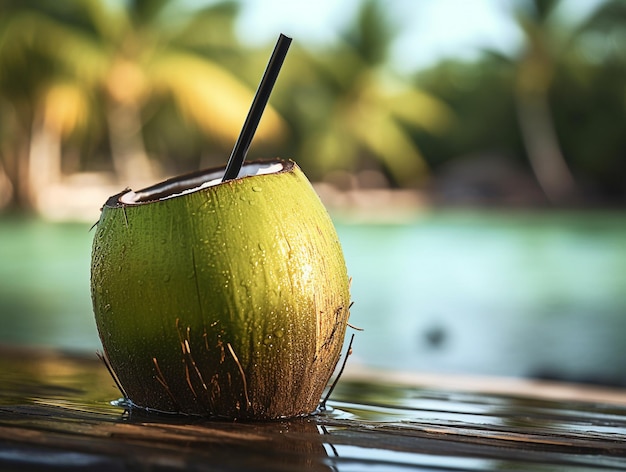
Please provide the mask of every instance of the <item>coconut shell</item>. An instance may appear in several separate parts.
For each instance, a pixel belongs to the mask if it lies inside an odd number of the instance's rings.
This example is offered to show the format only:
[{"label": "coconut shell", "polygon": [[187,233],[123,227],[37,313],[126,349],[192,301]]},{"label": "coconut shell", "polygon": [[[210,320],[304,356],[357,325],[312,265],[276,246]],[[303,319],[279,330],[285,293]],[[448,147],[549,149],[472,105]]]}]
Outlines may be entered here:
[{"label": "coconut shell", "polygon": [[[201,183],[221,176],[224,168],[204,171],[172,179],[133,194],[129,190],[110,198],[103,207],[92,249],[91,286],[96,323],[108,362],[128,400],[138,407],[168,412],[232,418],[269,419],[306,415],[316,410],[323,391],[339,359],[349,314],[349,281],[339,240],[329,215],[302,171],[292,161],[272,160],[266,164],[282,164],[281,171],[244,177],[189,191]],[[243,172],[265,164],[261,162],[245,164]]]}]

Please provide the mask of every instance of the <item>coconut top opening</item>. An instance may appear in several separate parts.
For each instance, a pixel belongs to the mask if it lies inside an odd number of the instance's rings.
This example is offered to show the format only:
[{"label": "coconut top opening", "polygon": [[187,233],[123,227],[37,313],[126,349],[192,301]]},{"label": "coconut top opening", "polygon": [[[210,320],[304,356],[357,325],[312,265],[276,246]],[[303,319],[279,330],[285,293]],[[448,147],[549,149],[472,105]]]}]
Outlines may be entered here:
[{"label": "coconut top opening", "polygon": [[[127,191],[120,195],[115,204],[133,205],[160,200],[165,200],[198,191],[202,189],[222,184],[224,168],[217,168],[192,173],[173,178],[147,188],[135,192],[131,190]],[[260,175],[277,173],[290,168],[289,161],[278,160],[251,162],[243,165],[236,179]]]}]

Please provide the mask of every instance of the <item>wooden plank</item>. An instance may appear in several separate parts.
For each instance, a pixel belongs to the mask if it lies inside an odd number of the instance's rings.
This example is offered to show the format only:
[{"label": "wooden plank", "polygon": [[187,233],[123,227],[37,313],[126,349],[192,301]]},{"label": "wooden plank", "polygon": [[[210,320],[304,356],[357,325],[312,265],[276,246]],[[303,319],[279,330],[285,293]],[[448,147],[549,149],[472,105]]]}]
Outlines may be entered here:
[{"label": "wooden plank", "polygon": [[341,380],[329,403],[333,409],[312,417],[273,422],[244,423],[169,416],[148,416],[139,412],[128,413],[108,403],[118,395],[104,367],[94,358],[45,353],[15,353],[0,349],[0,470],[19,468],[27,470],[70,470],[83,467],[95,470],[363,470],[486,470],[503,469],[552,471],[626,470],[626,408],[620,403],[589,401],[590,396],[572,397],[564,401],[536,392],[532,395],[495,389],[497,378],[487,389],[451,388],[429,383],[390,382],[390,378],[347,376]]}]

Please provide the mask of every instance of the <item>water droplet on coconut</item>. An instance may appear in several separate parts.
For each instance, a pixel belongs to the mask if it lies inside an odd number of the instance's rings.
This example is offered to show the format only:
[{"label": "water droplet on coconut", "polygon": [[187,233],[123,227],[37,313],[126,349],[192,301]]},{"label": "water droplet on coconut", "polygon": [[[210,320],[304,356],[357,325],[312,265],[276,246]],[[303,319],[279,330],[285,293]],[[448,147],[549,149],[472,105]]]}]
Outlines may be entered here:
[{"label": "water droplet on coconut", "polygon": [[165,276],[164,274],[163,281],[165,282],[169,282],[171,278],[170,274],[166,274]]}]

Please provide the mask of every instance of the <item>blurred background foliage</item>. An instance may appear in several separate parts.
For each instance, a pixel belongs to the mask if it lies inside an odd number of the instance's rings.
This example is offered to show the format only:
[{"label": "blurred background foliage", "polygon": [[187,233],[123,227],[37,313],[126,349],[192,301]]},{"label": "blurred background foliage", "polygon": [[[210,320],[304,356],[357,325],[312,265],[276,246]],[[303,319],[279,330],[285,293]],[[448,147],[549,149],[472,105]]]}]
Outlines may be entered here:
[{"label": "blurred background foliage", "polygon": [[[348,188],[408,189],[440,204],[556,205],[560,206],[623,205],[626,198],[626,5],[622,0],[605,0],[578,21],[568,21],[555,0],[518,0],[509,7],[523,43],[512,55],[488,49],[472,60],[448,58],[426,68],[400,73],[393,69],[389,56],[401,30],[380,0],[362,0],[354,16],[332,42],[313,49],[295,39],[248,158],[281,156],[295,159],[313,181],[325,181],[342,191]],[[50,204],[64,205],[59,189],[134,187],[167,176],[225,162],[238,133],[273,44],[245,45],[234,30],[242,5],[236,1],[184,4],[170,0],[67,0],[60,2],[29,0],[0,0],[0,206],[6,209],[39,210]]]},{"label": "blurred background foliage", "polygon": [[[361,328],[352,362],[387,369],[528,376],[625,386],[626,324],[626,217],[626,1],[620,0],[557,1],[553,0],[393,0],[297,1],[267,0],[0,0],[0,213],[0,342],[92,351],[99,347],[89,296],[89,227],[96,221],[103,201],[127,187],[137,189],[178,173],[226,164],[279,32],[295,37],[247,159],[281,157],[294,159],[308,175],[334,217],[352,279],[353,323]],[[488,22],[491,40],[458,45],[457,28],[478,27],[486,5],[498,10],[496,29]],[[456,35],[454,52],[431,40],[433,29],[439,41]],[[264,39],[250,31],[275,18]],[[316,14],[330,2],[334,5],[324,24]],[[416,60],[430,51],[430,61]]]}]

